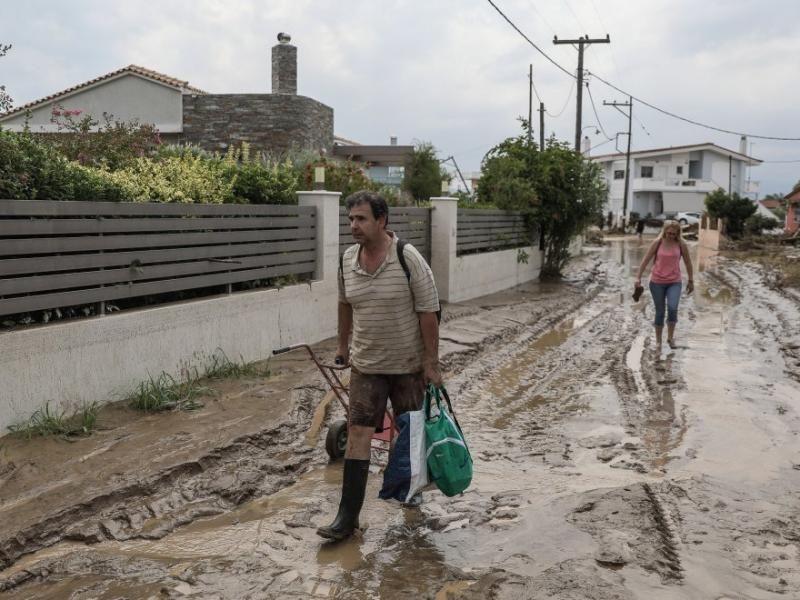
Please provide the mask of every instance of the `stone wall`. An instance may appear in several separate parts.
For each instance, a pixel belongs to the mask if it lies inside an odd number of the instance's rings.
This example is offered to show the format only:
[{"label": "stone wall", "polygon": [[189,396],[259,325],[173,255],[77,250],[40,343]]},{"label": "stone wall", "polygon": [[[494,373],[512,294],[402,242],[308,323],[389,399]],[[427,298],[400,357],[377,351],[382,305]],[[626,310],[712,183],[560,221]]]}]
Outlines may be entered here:
[{"label": "stone wall", "polygon": [[333,145],[333,109],[311,98],[287,94],[211,94],[198,96],[186,95],[183,99],[183,133],[180,138],[181,142],[194,144],[210,151],[226,151],[230,145],[246,141],[255,149],[273,154],[285,152],[294,148],[331,152]]}]

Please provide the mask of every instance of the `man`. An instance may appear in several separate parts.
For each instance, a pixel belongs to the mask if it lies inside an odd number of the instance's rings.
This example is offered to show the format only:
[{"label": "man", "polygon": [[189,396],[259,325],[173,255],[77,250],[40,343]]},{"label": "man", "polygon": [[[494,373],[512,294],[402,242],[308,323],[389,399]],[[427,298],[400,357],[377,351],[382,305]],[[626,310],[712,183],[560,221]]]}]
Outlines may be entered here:
[{"label": "man", "polygon": [[337,362],[351,365],[348,437],[339,510],[333,522],[316,530],[321,537],[337,540],[350,536],[356,528],[365,493],[371,453],[371,438],[377,426],[382,423],[388,397],[395,415],[421,408],[425,384],[442,385],[438,362],[438,295],[430,268],[418,251],[408,243],[404,247],[404,256],[408,271],[408,276],[397,256],[398,238],[387,227],[389,218],[386,200],[376,192],[359,191],[346,198],[352,236],[357,243],[345,251],[339,276],[338,332]]}]

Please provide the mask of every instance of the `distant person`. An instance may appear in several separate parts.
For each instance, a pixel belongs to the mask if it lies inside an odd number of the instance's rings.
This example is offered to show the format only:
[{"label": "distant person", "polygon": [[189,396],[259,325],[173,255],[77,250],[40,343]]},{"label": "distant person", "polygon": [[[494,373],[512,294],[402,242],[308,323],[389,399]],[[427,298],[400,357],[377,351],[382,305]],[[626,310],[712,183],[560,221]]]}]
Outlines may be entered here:
[{"label": "distant person", "polygon": [[681,227],[677,221],[667,220],[656,240],[652,243],[639,267],[636,280],[636,286],[641,286],[641,277],[652,259],[654,263],[650,276],[649,287],[655,306],[655,318],[654,323],[657,349],[660,353],[666,306],[668,334],[667,342],[671,349],[676,348],[674,335],[682,286],[682,278],[680,264],[681,257],[685,263],[688,279],[686,289],[687,295],[693,292],[693,268],[688,247],[681,237]]},{"label": "distant person", "polygon": [[645,226],[645,221],[643,218],[639,218],[636,223],[636,232],[639,240],[642,240]]},{"label": "distant person", "polygon": [[613,212],[609,210],[607,217],[607,228],[610,230],[612,228],[613,222]]},{"label": "distant person", "polygon": [[318,528],[317,534],[332,541],[349,537],[359,525],[359,516],[364,500],[371,454],[371,436],[382,422],[389,398],[395,417],[405,412],[421,409],[426,383],[442,386],[438,360],[438,320],[439,300],[431,269],[419,252],[410,244],[405,244],[399,257],[397,236],[387,228],[389,214],[386,200],[375,192],[359,191],[346,198],[351,233],[357,244],[349,247],[343,255],[339,276],[338,335],[336,362],[351,367],[348,434],[343,473],[342,492],[338,512],[332,524]]}]

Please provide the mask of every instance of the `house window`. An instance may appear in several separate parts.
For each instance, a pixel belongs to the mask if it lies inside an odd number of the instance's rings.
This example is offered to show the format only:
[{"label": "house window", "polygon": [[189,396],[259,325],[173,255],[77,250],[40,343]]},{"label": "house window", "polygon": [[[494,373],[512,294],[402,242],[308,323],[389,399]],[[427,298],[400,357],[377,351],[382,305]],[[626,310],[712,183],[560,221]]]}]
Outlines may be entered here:
[{"label": "house window", "polygon": [[678,175],[682,175],[683,173],[683,167],[682,165],[680,166],[676,166],[676,172]]},{"label": "house window", "polygon": [[624,179],[625,175],[625,171],[623,170],[615,170],[614,173],[614,178],[615,180],[619,180]]},{"label": "house window", "polygon": [[652,178],[653,176],[653,167],[651,166],[642,166],[641,169],[641,177],[644,178]]}]

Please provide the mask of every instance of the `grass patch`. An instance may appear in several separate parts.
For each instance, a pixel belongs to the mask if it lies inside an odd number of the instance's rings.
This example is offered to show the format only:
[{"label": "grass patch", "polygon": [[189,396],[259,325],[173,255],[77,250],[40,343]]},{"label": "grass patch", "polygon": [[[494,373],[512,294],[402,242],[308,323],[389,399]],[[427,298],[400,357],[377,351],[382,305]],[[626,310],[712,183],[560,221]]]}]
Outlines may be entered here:
[{"label": "grass patch", "polygon": [[257,362],[245,362],[240,356],[240,361],[231,361],[227,355],[221,350],[217,350],[211,357],[203,369],[202,378],[211,379],[237,378],[244,377],[265,377],[269,376],[269,371],[268,367]]},{"label": "grass patch", "polygon": [[200,385],[197,378],[193,378],[186,381],[179,381],[163,371],[157,378],[150,377],[147,381],[140,382],[134,391],[127,399],[130,406],[135,409],[146,412],[160,412],[170,410],[194,410],[202,408],[203,404],[196,399],[214,392],[210,388]]},{"label": "grass patch", "polygon": [[8,426],[10,433],[29,439],[34,437],[57,436],[74,437],[87,436],[96,428],[99,405],[95,402],[81,406],[79,410],[71,415],[67,416],[66,411],[51,409],[49,402],[42,408],[35,411],[27,421],[20,424]]},{"label": "grass patch", "polygon": [[154,378],[151,376],[147,381],[141,382],[127,399],[130,406],[135,409],[146,412],[160,412],[170,410],[195,410],[203,407],[199,398],[213,394],[214,390],[201,384],[205,380],[215,380],[245,377],[265,377],[270,374],[267,367],[256,362],[233,361],[221,350],[217,350],[202,367],[191,367],[186,380],[178,380],[165,372]]}]

